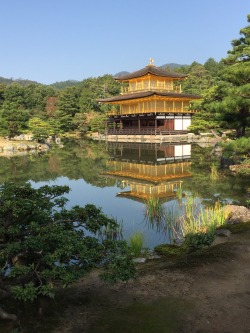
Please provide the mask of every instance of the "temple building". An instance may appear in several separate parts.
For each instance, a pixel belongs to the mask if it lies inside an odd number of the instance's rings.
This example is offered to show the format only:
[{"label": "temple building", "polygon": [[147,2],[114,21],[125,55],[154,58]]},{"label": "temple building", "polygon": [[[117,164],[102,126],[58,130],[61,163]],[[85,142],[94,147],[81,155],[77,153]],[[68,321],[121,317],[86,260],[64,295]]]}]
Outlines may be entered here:
[{"label": "temple building", "polygon": [[186,134],[191,123],[191,118],[195,111],[189,109],[191,101],[202,98],[201,96],[182,93],[181,83],[188,75],[165,71],[155,66],[150,58],[150,63],[143,69],[115,78],[119,82],[123,83],[120,95],[109,98],[99,100],[99,102],[113,105],[107,115],[107,134],[122,135],[153,135]]}]

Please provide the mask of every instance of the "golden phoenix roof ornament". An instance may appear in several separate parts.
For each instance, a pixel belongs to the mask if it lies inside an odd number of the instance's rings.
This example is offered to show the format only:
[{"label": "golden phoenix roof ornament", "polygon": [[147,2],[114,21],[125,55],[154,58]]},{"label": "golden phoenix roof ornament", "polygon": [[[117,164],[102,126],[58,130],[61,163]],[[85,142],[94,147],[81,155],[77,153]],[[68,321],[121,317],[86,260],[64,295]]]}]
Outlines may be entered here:
[{"label": "golden phoenix roof ornament", "polygon": [[154,66],[154,59],[150,57],[149,59],[149,63],[148,66]]}]

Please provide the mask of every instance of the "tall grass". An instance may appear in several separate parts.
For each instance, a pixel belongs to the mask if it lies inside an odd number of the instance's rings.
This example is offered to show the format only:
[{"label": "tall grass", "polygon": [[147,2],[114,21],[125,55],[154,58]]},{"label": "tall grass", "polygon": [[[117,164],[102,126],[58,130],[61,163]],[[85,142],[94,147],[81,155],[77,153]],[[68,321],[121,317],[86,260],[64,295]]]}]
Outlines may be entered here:
[{"label": "tall grass", "polygon": [[178,200],[181,202],[183,195],[183,190],[181,185],[176,191],[176,195]]},{"label": "tall grass", "polygon": [[130,253],[133,257],[140,257],[142,254],[144,247],[145,243],[145,239],[143,233],[138,231],[135,231],[129,239],[128,242]]},{"label": "tall grass", "polygon": [[[203,208],[196,197],[191,197],[187,199],[184,205],[184,213],[181,217],[180,215],[178,227],[176,234],[179,239],[190,238],[190,234],[195,240],[195,234],[200,236],[199,242],[202,243],[202,236],[204,240],[208,246],[208,242],[212,242],[214,237],[216,228],[224,224],[228,216],[228,211],[218,202],[212,207]],[[195,242],[199,237],[197,236]],[[207,240],[209,235],[209,241]]]},{"label": "tall grass", "polygon": [[218,168],[216,164],[214,163],[212,163],[210,169],[211,169],[210,176],[211,180],[214,181],[218,180],[219,176]]},{"label": "tall grass", "polygon": [[102,240],[107,239],[111,240],[115,240],[122,239],[123,237],[123,221],[119,222],[121,223],[117,223],[117,226],[115,226],[111,224],[107,224],[106,226],[102,226],[98,231],[98,237]]}]

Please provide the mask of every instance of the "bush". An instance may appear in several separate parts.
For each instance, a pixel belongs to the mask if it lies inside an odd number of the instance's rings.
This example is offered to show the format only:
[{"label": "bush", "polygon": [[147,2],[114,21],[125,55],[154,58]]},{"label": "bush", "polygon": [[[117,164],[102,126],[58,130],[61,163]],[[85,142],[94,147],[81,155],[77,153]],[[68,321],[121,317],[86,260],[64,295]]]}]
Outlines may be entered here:
[{"label": "bush", "polygon": [[215,229],[210,229],[210,230],[202,232],[194,233],[190,233],[185,236],[184,244],[183,245],[187,247],[189,251],[196,251],[204,247],[209,246],[211,245],[214,240],[215,236]]},{"label": "bush", "polygon": [[241,138],[231,141],[228,143],[223,143],[222,146],[226,151],[231,151],[242,154],[248,153],[250,150],[250,138],[245,137],[241,137]]},{"label": "bush", "polygon": [[83,277],[91,269],[97,267],[105,267],[108,273],[108,280],[116,281],[120,279],[125,280],[135,275],[135,270],[126,242],[113,240],[98,240],[97,235],[101,228],[108,226],[114,229],[118,227],[116,221],[103,214],[101,209],[90,204],[83,207],[76,206],[68,210],[64,207],[67,201],[62,195],[70,190],[67,186],[44,186],[38,189],[33,189],[29,183],[19,187],[9,182],[0,187],[0,263],[1,267],[0,280],[5,286],[11,290],[15,298],[25,301],[32,301],[41,296],[53,297],[55,293],[55,287],[59,285],[67,286]]}]

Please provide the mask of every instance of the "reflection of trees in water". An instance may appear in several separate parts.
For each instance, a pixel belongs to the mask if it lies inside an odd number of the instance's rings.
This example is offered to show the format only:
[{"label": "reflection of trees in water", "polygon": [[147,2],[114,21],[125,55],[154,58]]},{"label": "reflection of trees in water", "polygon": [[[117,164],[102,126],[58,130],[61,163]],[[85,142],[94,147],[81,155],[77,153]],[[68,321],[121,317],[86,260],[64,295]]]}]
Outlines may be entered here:
[{"label": "reflection of trees in water", "polygon": [[194,145],[192,148],[192,164],[191,169],[192,177],[184,180],[183,189],[185,191],[191,192],[203,199],[203,202],[207,204],[213,204],[218,200],[226,202],[230,202],[234,201],[238,204],[244,204],[247,191],[247,189],[250,185],[250,180],[243,177],[236,177],[229,174],[228,170],[218,169],[219,176],[215,181],[211,180],[211,166],[214,162],[219,166],[221,161],[211,155],[212,148],[204,148]]},{"label": "reflection of trees in water", "polygon": [[[31,180],[36,182],[53,180],[62,176],[71,179],[83,179],[89,184],[100,187],[115,186],[120,188],[124,188],[123,179],[101,176],[107,169],[107,161],[110,157],[110,152],[108,152],[107,143],[82,140],[78,140],[66,140],[62,149],[56,146],[47,152],[35,155],[20,156],[8,158],[0,157],[0,183],[7,181],[12,181],[18,183],[24,182]],[[191,169],[192,177],[183,178],[182,188],[184,192],[191,192],[202,198],[209,200],[213,203],[219,199],[224,200],[228,198],[232,200],[240,200],[239,203],[244,203],[247,189],[250,185],[250,180],[243,178],[228,175],[225,171],[219,170],[219,178],[215,181],[210,180],[211,163],[218,162],[210,156],[212,148],[201,148],[197,146],[192,146],[192,162]]]},{"label": "reflection of trees in water", "polygon": [[14,156],[10,158],[2,157],[0,159],[0,182],[11,181],[18,183],[30,180],[35,181],[47,181],[55,179],[62,176],[67,177],[70,179],[83,179],[88,183],[101,187],[107,186],[111,186],[115,184],[115,180],[102,178],[100,175],[105,169],[107,156],[105,148],[105,144],[90,142],[81,140],[69,141],[65,142],[63,149],[56,147],[45,153],[37,155]]}]

